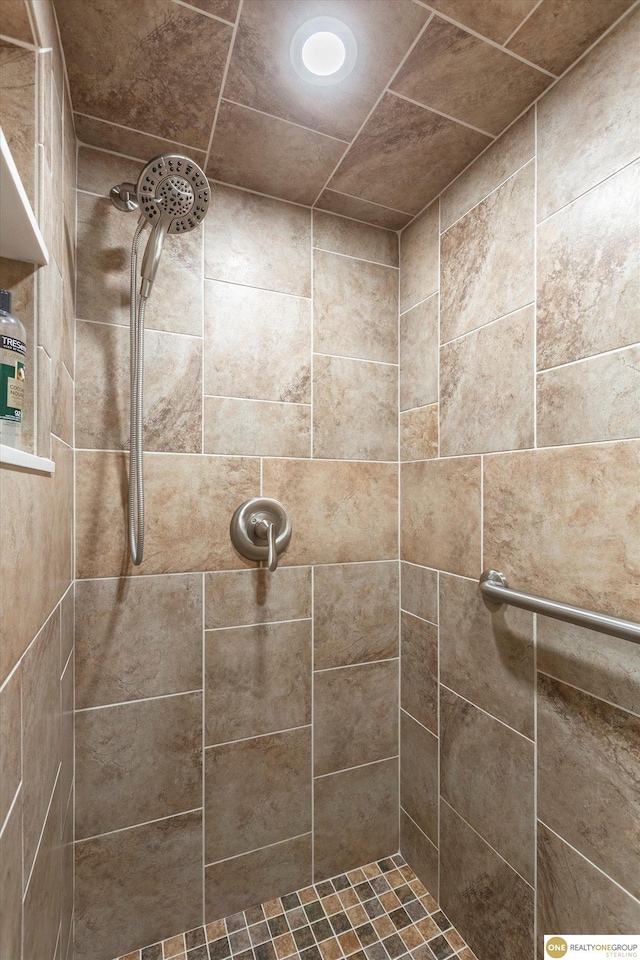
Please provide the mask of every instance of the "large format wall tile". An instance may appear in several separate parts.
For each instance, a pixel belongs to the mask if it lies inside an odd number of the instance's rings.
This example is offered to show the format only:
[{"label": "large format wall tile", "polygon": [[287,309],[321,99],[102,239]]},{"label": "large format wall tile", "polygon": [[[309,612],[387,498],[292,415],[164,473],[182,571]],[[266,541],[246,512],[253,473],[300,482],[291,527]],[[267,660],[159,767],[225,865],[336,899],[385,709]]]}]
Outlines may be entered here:
[{"label": "large format wall tile", "polygon": [[392,660],[384,663],[363,664],[317,672],[314,678],[314,772],[317,776],[394,756],[398,753],[398,660]]},{"label": "large format wall tile", "polygon": [[[138,174],[150,159],[164,152],[174,152],[176,148],[175,142],[120,125],[116,126],[110,123],[79,113],[74,113],[73,117],[77,138],[81,145],[87,144],[99,149],[125,155],[116,158],[126,166],[129,158],[138,158],[139,162],[136,173]],[[206,159],[206,149],[200,150],[190,147],[188,152],[190,157],[203,167]],[[79,179],[78,189],[92,191],[92,187]],[[137,174],[131,179],[137,181]],[[113,186],[113,179],[108,187]],[[94,192],[103,193],[102,189]]]},{"label": "large format wall tile", "polygon": [[437,736],[438,730],[438,628],[403,611],[401,617],[401,707]]},{"label": "large format wall tile", "polygon": [[401,258],[400,287],[400,311],[404,311],[437,292],[439,283],[439,203],[434,203],[402,232],[400,240]]},{"label": "large format wall tile", "polygon": [[75,720],[76,750],[76,838],[81,839],[194,809],[202,805],[202,694],[195,693],[129,703],[77,712]]},{"label": "large format wall tile", "polygon": [[21,669],[18,668],[0,693],[0,825],[4,823],[22,778],[22,744]]},{"label": "large format wall tile", "polygon": [[317,200],[317,209],[328,211],[346,218],[350,218],[385,229],[394,230],[400,230],[408,225],[412,219],[411,215],[372,202],[331,190],[325,189]]},{"label": "large format wall tile", "polygon": [[314,273],[314,350],[321,353],[393,363],[397,362],[397,327],[398,271],[382,265],[317,250],[313,254]]},{"label": "large format wall tile", "polygon": [[205,917],[208,922],[233,914],[308,885],[312,880],[312,836],[308,834],[205,867]]},{"label": "large format wall tile", "polygon": [[56,943],[59,933],[61,913],[62,876],[61,871],[61,838],[60,785],[58,780],[56,785],[39,841],[37,854],[25,893],[23,904],[23,933],[22,956],[31,958],[52,957],[56,954]]},{"label": "large format wall tile", "polygon": [[603,183],[539,226],[537,234],[537,368],[550,367],[630,344],[640,340],[640,255],[639,251],[640,228],[636,214],[640,201],[640,164],[635,164]]},{"label": "large format wall tile", "polygon": [[438,738],[402,710],[401,715],[401,738],[400,801],[403,809],[434,845],[438,843]]},{"label": "large format wall tile", "polygon": [[280,558],[283,564],[336,563],[393,558],[397,556],[397,465],[360,462],[285,460],[264,460],[263,465],[263,494],[281,500],[290,512],[295,533],[287,550]]},{"label": "large format wall tile", "polygon": [[231,547],[228,530],[229,521],[238,504],[259,493],[259,461],[246,458],[201,457],[189,455],[149,454],[145,455],[145,491],[147,518],[144,562],[138,567],[131,565],[125,535],[126,517],[127,457],[117,453],[86,452],[76,454],[77,514],[77,577],[120,576],[125,574],[178,572],[240,567],[247,564]]},{"label": "large format wall tile", "polygon": [[315,879],[320,880],[354,868],[389,855],[398,848],[398,759],[389,760],[322,777],[315,781]]},{"label": "large format wall tile", "polygon": [[440,874],[440,904],[443,911],[455,920],[456,927],[479,957],[492,956],[496,943],[500,944],[501,960],[520,960],[533,954],[534,890],[512,870],[452,809],[446,802],[441,801],[440,818],[441,867]]},{"label": "large format wall tile", "polygon": [[439,408],[438,404],[433,404],[400,413],[400,460],[404,462],[409,461],[432,459],[438,457],[438,446]]},{"label": "large format wall tile", "polygon": [[211,205],[205,229],[205,278],[244,284],[309,298],[311,292],[310,255],[311,224],[310,211],[301,207],[216,184],[211,184]]},{"label": "large format wall tile", "polygon": [[441,242],[441,342],[446,342],[530,303],[534,298],[534,163],[529,163],[482,201],[443,235]]},{"label": "large format wall tile", "polygon": [[401,808],[400,819],[400,851],[430,893],[434,898],[438,899],[438,848],[434,846],[403,810]]},{"label": "large format wall tile", "polygon": [[314,571],[314,665],[316,670],[396,657],[398,653],[398,567],[396,561],[373,563],[318,566]]},{"label": "large format wall tile", "polygon": [[401,561],[401,609],[436,625],[438,621],[438,575],[436,571]]},{"label": "large format wall tile", "polygon": [[205,367],[204,390],[207,395],[305,403],[310,402],[311,304],[305,300],[268,291],[248,288],[229,283],[205,282]]},{"label": "large format wall tile", "polygon": [[537,105],[538,167],[538,219],[542,220],[636,158],[640,152],[640,104],[636,95],[636,75],[639,14],[637,10],[626,18]]},{"label": "large format wall tile", "polygon": [[[180,453],[201,453],[202,444],[202,339],[147,330],[145,334],[144,449]],[[119,326],[96,323],[78,322],[76,326],[77,359],[76,372],[76,447],[119,450],[128,447],[130,433],[129,386],[130,382],[129,331]]]},{"label": "large format wall tile", "polygon": [[313,366],[313,456],[319,458],[392,461],[397,459],[398,429],[397,399],[398,381],[398,368],[394,365],[315,354]]},{"label": "large format wall tile", "polygon": [[640,719],[546,676],[539,676],[538,688],[538,817],[637,898],[640,891],[637,863],[640,852]]},{"label": "large format wall tile", "polygon": [[502,724],[443,686],[440,691],[441,796],[508,861],[531,885],[534,881],[534,828],[535,824],[534,783],[534,744]]},{"label": "large format wall tile", "polygon": [[401,511],[402,515],[401,556],[406,561],[471,577],[477,577],[480,572],[480,480],[480,457],[457,458],[403,464],[401,468]]},{"label": "large format wall tile", "polygon": [[206,744],[216,744],[304,725],[311,723],[311,621],[304,621],[214,630],[206,633],[205,680]]},{"label": "large format wall tile", "polygon": [[534,307],[528,307],[443,346],[440,352],[440,451],[442,456],[449,456],[533,447],[534,433],[534,359],[535,326]]},{"label": "large format wall tile", "polygon": [[311,406],[302,404],[270,402],[228,398],[204,397],[204,452],[215,454],[234,454],[248,456],[309,457],[311,452]]},{"label": "large format wall tile", "polygon": [[21,790],[18,794],[10,816],[3,824],[3,830],[0,836],[0,881],[2,885],[2,898],[0,902],[0,956],[10,958],[21,956],[22,936],[22,899],[23,891],[22,872],[23,866],[22,843],[22,818],[23,796]]},{"label": "large format wall tile", "polygon": [[399,353],[400,371],[400,409],[404,410],[438,402],[438,349],[439,311],[438,296],[434,295],[401,315],[400,320],[400,349]]},{"label": "large format wall tile", "polygon": [[363,223],[326,213],[321,210],[313,209],[313,244],[314,248],[397,267],[399,263],[399,244],[397,234],[390,230],[385,230]]},{"label": "large format wall tile", "polygon": [[0,85],[2,89],[3,109],[3,127],[8,145],[31,204],[35,206],[35,193],[36,171],[35,167],[36,133],[34,118],[34,103],[36,95],[36,54],[31,50],[3,41],[0,45]]},{"label": "large format wall tile", "polygon": [[275,577],[266,569],[210,573],[205,576],[205,625],[207,629],[265,622],[309,618],[311,614],[311,568],[292,568],[280,567]]},{"label": "large format wall tile", "polygon": [[440,678],[442,683],[530,738],[534,737],[534,693],[533,615],[508,605],[493,613],[485,606],[476,581],[440,574]]},{"label": "large format wall tile", "polygon": [[200,576],[186,575],[78,581],[76,585],[75,692],[77,709],[195,690],[202,687],[201,647],[202,643],[202,585]]},{"label": "large format wall tile", "polygon": [[624,441],[619,443],[514,453],[484,458],[484,567],[503,570],[513,588],[624,617],[638,619],[638,580],[640,576],[640,545],[636,499],[640,454],[640,441]]},{"label": "large format wall tile", "polygon": [[[109,960],[113,956],[195,927],[202,922],[202,813],[198,811],[76,843],[75,863],[77,896],[75,914],[75,953],[85,960]],[[96,897],[97,889],[103,893]]]},{"label": "large format wall tile", "polygon": [[221,860],[311,831],[311,727],[304,728],[208,748],[205,753],[205,864]]},{"label": "large format wall tile", "polygon": [[539,822],[538,832],[538,934],[541,939],[544,935],[554,934],[559,930],[570,930],[577,935],[593,935],[593,930],[611,930],[621,935],[634,935],[640,923],[640,904],[556,835]]}]

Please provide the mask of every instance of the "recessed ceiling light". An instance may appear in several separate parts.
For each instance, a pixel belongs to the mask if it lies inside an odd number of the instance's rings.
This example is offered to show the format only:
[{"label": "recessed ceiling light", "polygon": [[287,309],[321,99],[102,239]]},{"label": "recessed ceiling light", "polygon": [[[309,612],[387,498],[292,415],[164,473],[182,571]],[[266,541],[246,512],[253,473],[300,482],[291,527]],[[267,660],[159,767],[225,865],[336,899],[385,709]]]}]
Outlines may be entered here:
[{"label": "recessed ceiling light", "polygon": [[317,17],[308,21],[298,28],[292,39],[290,50],[291,62],[298,75],[307,82],[317,85],[331,85],[339,82],[351,73],[357,58],[357,43],[351,30],[338,19],[331,17]]}]

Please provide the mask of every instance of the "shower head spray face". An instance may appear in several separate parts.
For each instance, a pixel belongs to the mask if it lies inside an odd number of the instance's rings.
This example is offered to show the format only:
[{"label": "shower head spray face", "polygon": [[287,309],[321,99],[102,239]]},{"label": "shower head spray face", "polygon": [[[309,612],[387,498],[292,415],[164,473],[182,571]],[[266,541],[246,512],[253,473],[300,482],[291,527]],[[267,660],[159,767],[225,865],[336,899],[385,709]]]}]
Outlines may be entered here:
[{"label": "shower head spray face", "polygon": [[142,171],[137,182],[137,197],[142,217],[151,223],[152,229],[143,258],[141,296],[148,297],[156,274],[166,234],[181,234],[189,231],[200,225],[208,210],[210,197],[209,184],[203,171],[196,163],[183,155],[167,153],[154,158]]}]

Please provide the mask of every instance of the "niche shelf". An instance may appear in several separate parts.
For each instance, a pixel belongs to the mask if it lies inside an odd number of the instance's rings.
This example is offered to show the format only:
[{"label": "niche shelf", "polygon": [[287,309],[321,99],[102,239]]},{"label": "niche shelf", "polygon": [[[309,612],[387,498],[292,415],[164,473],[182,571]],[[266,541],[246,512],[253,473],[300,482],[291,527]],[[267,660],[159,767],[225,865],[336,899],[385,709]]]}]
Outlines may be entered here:
[{"label": "niche shelf", "polygon": [[53,474],[55,471],[55,462],[50,459],[34,455],[4,444],[0,444],[0,465],[7,465],[17,467],[28,470],[32,472],[39,472]]},{"label": "niche shelf", "polygon": [[0,257],[43,265],[48,264],[49,258],[47,249],[2,129],[0,127],[0,193],[2,200],[0,207]]}]

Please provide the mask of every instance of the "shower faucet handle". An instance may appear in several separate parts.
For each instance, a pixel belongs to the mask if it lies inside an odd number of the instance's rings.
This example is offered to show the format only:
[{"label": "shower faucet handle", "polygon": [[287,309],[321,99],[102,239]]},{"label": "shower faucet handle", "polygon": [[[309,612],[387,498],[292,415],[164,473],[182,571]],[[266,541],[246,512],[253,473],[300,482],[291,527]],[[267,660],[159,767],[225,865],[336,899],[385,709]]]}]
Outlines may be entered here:
[{"label": "shower faucet handle", "polygon": [[230,536],[233,545],[240,554],[248,559],[254,560],[267,561],[268,569],[272,572],[277,569],[278,555],[286,549],[290,540],[292,528],[290,516],[282,504],[271,498],[257,497],[246,501],[235,511],[230,524]]},{"label": "shower faucet handle", "polygon": [[263,518],[259,519],[252,516],[252,521],[254,525],[254,531],[255,535],[259,540],[266,539],[268,544],[268,553],[267,564],[269,571],[274,572],[277,568],[277,557],[276,540],[277,532],[275,522],[271,522]]}]

